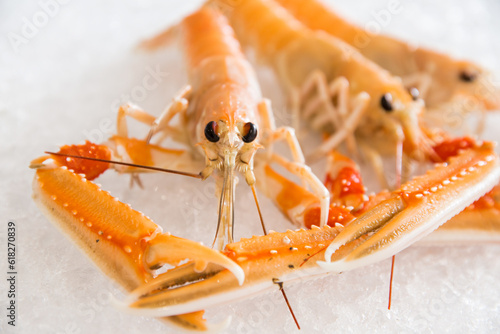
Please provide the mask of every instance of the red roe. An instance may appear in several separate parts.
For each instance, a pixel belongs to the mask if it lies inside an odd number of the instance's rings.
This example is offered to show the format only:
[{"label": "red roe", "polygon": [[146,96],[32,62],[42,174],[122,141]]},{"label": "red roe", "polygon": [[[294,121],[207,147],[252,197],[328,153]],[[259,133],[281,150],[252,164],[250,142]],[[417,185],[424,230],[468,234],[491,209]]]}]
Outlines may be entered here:
[{"label": "red roe", "polygon": [[[109,163],[88,160],[54,155],[52,157],[59,165],[64,166],[78,174],[84,174],[88,180],[93,180],[109,168]],[[87,157],[101,159],[110,160],[111,154],[107,147],[100,145],[94,144],[88,141],[86,141],[84,145],[67,145],[62,147],[58,153],[68,155]]]},{"label": "red roe", "polygon": [[431,162],[442,162],[447,160],[451,157],[458,155],[459,151],[462,150],[474,147],[475,143],[475,140],[469,137],[464,137],[460,138],[455,138],[450,140],[446,140],[438,144],[433,147],[434,151],[440,159],[439,161],[435,157],[431,157]]},{"label": "red roe", "polygon": [[[330,205],[328,220],[327,224],[332,227],[335,227],[336,222],[337,223],[345,225],[355,218],[350,212],[347,208],[341,207],[337,207]],[[320,218],[321,212],[320,207],[315,207],[307,210],[304,216],[304,221],[305,227],[310,229],[313,225],[320,226]]]}]

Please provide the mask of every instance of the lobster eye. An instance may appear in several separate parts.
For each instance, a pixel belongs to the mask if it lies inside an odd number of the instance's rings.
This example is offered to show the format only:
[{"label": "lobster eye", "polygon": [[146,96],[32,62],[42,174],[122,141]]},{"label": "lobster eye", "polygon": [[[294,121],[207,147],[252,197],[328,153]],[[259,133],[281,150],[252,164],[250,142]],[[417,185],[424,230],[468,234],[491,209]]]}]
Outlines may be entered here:
[{"label": "lobster eye", "polygon": [[220,138],[218,134],[218,126],[217,122],[213,121],[210,121],[206,126],[204,132],[206,138],[211,142],[215,142],[219,141]]},{"label": "lobster eye", "polygon": [[476,80],[477,76],[478,75],[474,72],[463,70],[465,71],[460,72],[459,77],[461,81],[466,82],[472,82]]},{"label": "lobster eye", "polygon": [[412,97],[412,98],[415,102],[419,97],[420,93],[418,89],[414,87],[413,87],[409,89],[409,92]]},{"label": "lobster eye", "polygon": [[257,136],[257,128],[254,123],[248,122],[244,125],[243,130],[243,132],[244,134],[242,138],[242,139],[245,143],[249,143],[253,141],[254,141]]},{"label": "lobster eye", "polygon": [[380,103],[382,107],[385,111],[389,112],[393,111],[393,107],[392,102],[393,102],[392,95],[389,93],[385,93],[381,98]]}]

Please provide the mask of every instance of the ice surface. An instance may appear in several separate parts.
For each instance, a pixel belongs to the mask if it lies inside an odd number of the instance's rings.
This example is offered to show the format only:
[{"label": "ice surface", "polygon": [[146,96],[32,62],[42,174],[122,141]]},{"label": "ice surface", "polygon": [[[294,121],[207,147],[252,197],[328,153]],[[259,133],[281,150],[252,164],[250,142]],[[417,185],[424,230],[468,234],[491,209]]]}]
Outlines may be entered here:
[{"label": "ice surface", "polygon": [[[9,40],[12,33],[20,35],[26,21],[42,20],[43,5],[56,0],[0,2],[0,148],[2,153],[0,224],[1,254],[5,254],[6,224],[9,219],[17,223],[18,315],[16,328],[7,327],[3,302],[6,298],[5,279],[0,279],[0,328],[7,333],[171,333],[177,331],[153,319],[129,316],[115,309],[110,302],[110,295],[122,298],[121,291],[105,277],[64,237],[40,213],[30,198],[33,172],[27,168],[30,160],[61,144],[81,142],[90,136],[95,140],[106,137],[114,128],[117,104],[130,100],[157,114],[186,81],[181,64],[181,55],[172,48],[153,54],[138,53],[133,49],[139,41],[160,31],[195,8],[200,1],[68,1],[53,8],[47,22],[37,21],[40,27],[15,51]],[[500,246],[488,244],[447,248],[435,247],[413,247],[397,255],[392,310],[386,311],[390,260],[351,272],[286,287],[288,296],[305,333],[346,332],[404,333],[423,332],[470,332],[495,333],[500,327]],[[470,1],[442,1],[421,0],[402,3],[402,11],[381,28],[396,36],[479,62],[493,71],[500,81],[500,39],[500,3],[494,0]],[[146,189],[128,188],[129,178],[110,174],[99,181],[116,196],[147,214],[173,234],[210,243],[216,219],[216,202],[210,180],[200,186],[199,181],[163,175],[149,175],[142,178]],[[234,319],[227,333],[295,333],[295,327],[279,293],[275,292],[237,303],[208,310],[207,314],[215,322],[230,314]],[[237,233],[239,237],[260,233],[257,216],[248,190],[241,186],[237,194]],[[345,1],[331,1],[341,13],[362,24],[375,20],[375,14],[390,2],[381,0]],[[263,211],[270,229],[283,230],[290,226],[268,200],[262,200]],[[158,67],[164,73],[157,88],[141,95],[144,76]],[[283,97],[267,79],[262,85],[265,95],[273,99],[276,111],[284,111]],[[492,117],[487,138],[498,139],[498,117]],[[6,255],[0,255],[2,276],[6,271]]]}]

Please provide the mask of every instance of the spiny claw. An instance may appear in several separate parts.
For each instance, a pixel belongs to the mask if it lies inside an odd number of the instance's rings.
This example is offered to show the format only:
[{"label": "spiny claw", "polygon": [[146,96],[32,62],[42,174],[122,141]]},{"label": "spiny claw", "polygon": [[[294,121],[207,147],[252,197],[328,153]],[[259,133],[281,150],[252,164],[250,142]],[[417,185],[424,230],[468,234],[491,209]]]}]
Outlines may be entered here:
[{"label": "spiny claw", "polygon": [[[176,237],[166,233],[161,233],[161,228],[141,213],[120,202],[81,175],[76,174],[65,167],[59,167],[52,161],[49,165],[42,162],[37,164],[36,176],[33,184],[35,201],[56,225],[69,235],[105,273],[129,291],[153,280],[153,270],[164,264],[178,266],[182,260],[190,259],[193,273],[198,276],[209,275],[213,267],[224,271],[237,287],[242,284],[245,276],[242,268],[234,261],[218,251],[211,249],[193,241]],[[179,314],[165,319],[184,328],[207,330],[222,328],[226,323],[211,325],[206,323],[201,313],[191,314]],[[176,282],[182,285],[182,278]]]},{"label": "spiny claw", "polygon": [[[41,208],[47,212],[60,227],[76,240],[80,240],[81,247],[92,259],[106,267],[104,271],[118,281],[123,281],[125,277],[136,282],[135,284],[127,283],[136,286],[140,285],[144,279],[148,280],[148,276],[140,264],[143,260],[149,268],[156,268],[166,263],[176,265],[187,258],[197,261],[199,270],[203,269],[208,261],[226,268],[235,275],[239,283],[243,284],[244,274],[241,268],[234,262],[219,252],[193,241],[161,233],[161,228],[144,215],[132,209],[127,205],[118,201],[108,193],[100,190],[96,184],[88,181],[83,177],[65,168],[56,168],[38,169],[34,185],[34,196]],[[117,262],[112,265],[110,260],[115,258],[119,255],[125,259],[123,263]],[[107,210],[96,210],[95,207],[103,207]],[[126,261],[131,266],[123,266]],[[127,275],[123,273],[127,268]]]},{"label": "spiny claw", "polygon": [[[404,249],[430,233],[457,214],[491,189],[500,180],[500,169],[498,159],[494,152],[492,143],[486,143],[481,146],[463,152],[448,163],[437,167],[426,174],[405,184],[399,189],[393,192],[391,198],[381,203],[361,216],[345,228],[334,240],[325,252],[326,262],[320,261],[317,263],[326,270],[335,271],[344,271],[381,260],[389,257]],[[335,262],[330,262],[332,256],[339,247],[352,241],[369,232],[375,232],[366,240],[345,257]]]},{"label": "spiny claw", "polygon": [[[327,246],[339,232],[341,228],[326,226],[322,228],[315,226],[309,230],[288,231],[283,233],[271,232],[268,235],[246,239],[227,245],[224,254],[239,264],[245,273],[245,283],[240,287],[233,275],[217,266],[210,264],[203,273],[196,273],[194,269],[194,263],[187,263],[182,266],[170,270],[132,292],[128,299],[121,306],[126,311],[137,315],[162,316],[196,311],[211,306],[237,300],[267,290],[280,288],[275,279],[281,283],[326,274],[326,272],[315,264],[316,260],[322,257]],[[343,256],[351,251],[363,238],[341,248],[337,255]]]}]

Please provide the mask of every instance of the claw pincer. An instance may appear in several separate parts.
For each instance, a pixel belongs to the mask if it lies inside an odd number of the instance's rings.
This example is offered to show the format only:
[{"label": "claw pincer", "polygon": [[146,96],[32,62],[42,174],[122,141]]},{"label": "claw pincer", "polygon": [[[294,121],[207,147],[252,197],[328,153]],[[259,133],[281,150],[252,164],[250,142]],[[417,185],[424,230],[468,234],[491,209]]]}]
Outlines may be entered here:
[{"label": "claw pincer", "polygon": [[[441,225],[462,211],[464,207],[470,205],[481,197],[500,180],[500,169],[498,159],[493,150],[494,145],[487,142],[480,146],[464,151],[457,156],[450,159],[448,163],[440,165],[423,176],[417,177],[392,193],[392,196],[358,218],[345,228],[329,247],[326,253],[326,262],[318,263],[327,270],[344,271],[388,258],[429,234]],[[369,239],[340,261],[330,263],[330,256],[341,246],[369,232],[375,232]]]},{"label": "claw pincer", "polygon": [[[189,260],[195,270],[199,271],[204,269],[208,263],[219,268],[228,268],[231,276],[236,274],[237,285],[244,281],[244,273],[236,263],[219,252],[193,241],[173,236],[167,233],[162,233],[161,227],[152,222],[148,217],[113,197],[94,183],[87,180],[84,174],[78,174],[64,166],[58,166],[54,161],[43,164],[41,157],[33,163],[36,173],[33,183],[33,198],[41,210],[59,228],[107,275],[122,286],[127,291],[131,291],[145,284],[154,278],[156,269],[166,264],[176,266],[182,261]],[[164,319],[180,327],[201,330],[206,330],[210,327],[202,317],[202,312],[191,314],[180,314]]]},{"label": "claw pincer", "polygon": [[176,266],[182,261],[188,259],[203,263],[213,263],[227,268],[236,275],[238,283],[242,283],[245,277],[238,265],[220,253],[193,241],[173,236],[162,232],[161,228],[140,212],[133,209],[99,188],[99,186],[64,167],[38,168],[33,186],[35,201],[58,226],[71,237],[104,272],[130,290],[150,280],[153,276],[152,271],[166,264]]}]

